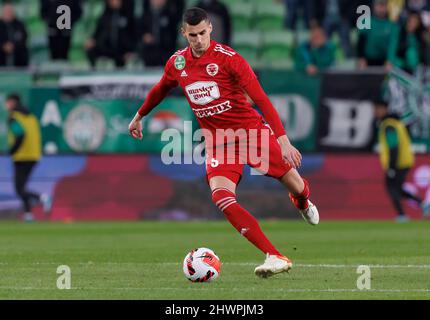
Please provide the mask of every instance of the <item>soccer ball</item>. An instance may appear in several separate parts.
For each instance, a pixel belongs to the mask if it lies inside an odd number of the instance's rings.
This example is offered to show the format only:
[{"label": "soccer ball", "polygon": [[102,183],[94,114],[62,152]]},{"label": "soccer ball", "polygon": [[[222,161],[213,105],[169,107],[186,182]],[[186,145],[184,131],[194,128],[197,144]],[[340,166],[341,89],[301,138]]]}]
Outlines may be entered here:
[{"label": "soccer ball", "polygon": [[185,275],[190,281],[195,282],[209,282],[215,280],[218,276],[220,272],[221,263],[219,258],[211,249],[205,248],[199,248],[191,251],[187,254],[184,260],[183,265],[183,270]]}]

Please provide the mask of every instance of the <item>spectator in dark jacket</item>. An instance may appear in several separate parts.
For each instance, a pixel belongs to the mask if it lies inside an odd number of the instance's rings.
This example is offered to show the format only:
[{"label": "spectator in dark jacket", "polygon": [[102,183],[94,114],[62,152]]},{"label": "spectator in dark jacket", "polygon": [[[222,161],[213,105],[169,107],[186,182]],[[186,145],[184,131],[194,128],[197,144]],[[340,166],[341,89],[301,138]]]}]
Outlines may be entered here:
[{"label": "spectator in dark jacket", "polygon": [[313,17],[324,29],[329,39],[330,39],[335,32],[337,32],[339,36],[342,49],[346,57],[351,57],[353,53],[350,36],[351,27],[355,27],[358,16],[356,12],[357,8],[361,5],[371,5],[371,0],[314,0]]},{"label": "spectator in dark jacket", "polygon": [[[182,20],[182,16],[185,8],[185,0],[167,0],[167,4],[166,5],[169,10],[171,15],[174,20],[177,27]],[[151,4],[151,0],[143,0],[143,12],[146,12],[150,10]]]},{"label": "spectator in dark jacket", "polygon": [[201,0],[195,5],[205,10],[208,14],[210,18],[211,22],[213,26],[213,30],[211,34],[211,38],[218,42],[228,45],[230,45],[231,37],[231,20],[229,12],[227,7],[223,3],[218,0]]},{"label": "spectator in dark jacket", "polygon": [[[82,14],[82,5],[81,0],[41,0],[41,16],[46,23],[48,28],[48,39],[51,59],[56,60],[67,60],[70,46],[73,27],[74,23],[79,20]],[[57,26],[57,21],[61,14],[62,13],[57,13],[57,8],[62,5],[69,6],[71,14],[71,29],[59,29]]]},{"label": "spectator in dark jacket", "polygon": [[305,71],[309,75],[313,76],[319,74],[320,72],[333,66],[335,61],[335,47],[331,42],[327,40],[324,30],[321,27],[317,26],[311,29],[309,40],[299,45],[296,53],[295,64],[296,69],[300,71]]},{"label": "spectator in dark jacket", "polygon": [[385,69],[388,71],[393,67],[389,60],[389,48],[392,47],[393,43],[398,35],[398,24],[391,22],[388,18],[388,0],[374,0],[371,21],[371,29],[364,29],[359,31],[358,43],[357,44],[358,66],[361,70],[369,66],[385,66]]},{"label": "spectator in dark jacket", "polygon": [[394,39],[389,49],[389,61],[395,66],[401,68],[407,72],[412,74],[420,64],[423,65],[427,64],[426,50],[427,51],[425,40],[425,33],[426,31],[419,12],[410,12],[405,23],[398,29],[398,35]]},{"label": "spectator in dark jacket", "polygon": [[0,21],[0,66],[15,66],[20,67],[28,65],[28,51],[26,43],[27,37],[27,33],[24,24],[16,18],[13,6],[10,4],[4,4],[2,12],[2,17]]},{"label": "spectator in dark jacket", "polygon": [[134,33],[134,21],[123,9],[123,4],[122,0],[108,0],[106,9],[98,21],[94,35],[86,42],[86,47],[88,58],[92,67],[96,65],[96,60],[100,57],[105,57],[113,59],[117,67],[123,67],[127,61],[133,54],[135,40]]},{"label": "spectator in dark jacket", "polygon": [[176,43],[178,32],[175,18],[172,15],[167,4],[167,0],[151,0],[149,9],[145,11],[139,22],[139,39],[141,46],[141,55],[145,65],[148,66],[161,66],[165,64],[168,59],[174,52],[176,48]]},{"label": "spectator in dark jacket", "polygon": [[286,6],[285,27],[291,30],[295,31],[297,28],[297,23],[301,14],[304,22],[307,29],[313,26],[314,24],[312,20],[312,14],[315,0],[284,0],[285,6]]}]

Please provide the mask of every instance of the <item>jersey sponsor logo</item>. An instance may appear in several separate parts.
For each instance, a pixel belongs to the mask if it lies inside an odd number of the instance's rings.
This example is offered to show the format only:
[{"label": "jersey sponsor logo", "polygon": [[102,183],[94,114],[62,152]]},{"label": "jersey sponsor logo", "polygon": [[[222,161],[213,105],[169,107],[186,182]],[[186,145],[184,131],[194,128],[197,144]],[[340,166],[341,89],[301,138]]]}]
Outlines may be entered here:
[{"label": "jersey sponsor logo", "polygon": [[236,53],[236,52],[229,50],[225,49],[225,48],[218,44],[217,44],[214,49],[214,51],[219,52],[220,52],[231,57],[235,55]]},{"label": "jersey sponsor logo", "polygon": [[230,101],[226,101],[222,103],[217,105],[202,109],[193,109],[193,110],[198,118],[210,117],[217,114],[220,114],[226,111],[231,109],[233,107],[230,105]]},{"label": "jersey sponsor logo", "polygon": [[185,70],[183,72],[182,70],[181,77],[187,77],[188,75]]},{"label": "jersey sponsor logo", "polygon": [[174,65],[177,70],[181,70],[185,68],[185,63],[186,65],[185,58],[181,55],[177,55],[179,56],[176,56],[174,63]]},{"label": "jersey sponsor logo", "polygon": [[188,95],[190,99],[194,104],[201,105],[205,105],[219,98],[220,98],[220,93],[219,88],[216,82],[199,81],[185,87],[185,90]]},{"label": "jersey sponsor logo", "polygon": [[211,63],[206,66],[206,70],[209,75],[214,76],[218,73],[219,68],[217,64],[213,63]]}]

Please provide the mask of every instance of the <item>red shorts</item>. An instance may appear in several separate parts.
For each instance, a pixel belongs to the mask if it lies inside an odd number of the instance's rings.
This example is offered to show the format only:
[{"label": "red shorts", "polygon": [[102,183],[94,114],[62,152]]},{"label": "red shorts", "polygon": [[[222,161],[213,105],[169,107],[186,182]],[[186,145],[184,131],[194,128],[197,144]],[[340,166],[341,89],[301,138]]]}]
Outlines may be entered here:
[{"label": "red shorts", "polygon": [[280,178],[290,170],[291,166],[283,160],[280,146],[270,127],[267,125],[262,124],[260,128],[256,129],[249,129],[237,139],[229,140],[233,142],[223,144],[210,148],[206,147],[206,163],[207,181],[209,182],[212,177],[217,176],[223,176],[231,180],[236,184],[240,181],[242,174],[244,165],[247,164],[256,170],[260,174],[276,178]]}]

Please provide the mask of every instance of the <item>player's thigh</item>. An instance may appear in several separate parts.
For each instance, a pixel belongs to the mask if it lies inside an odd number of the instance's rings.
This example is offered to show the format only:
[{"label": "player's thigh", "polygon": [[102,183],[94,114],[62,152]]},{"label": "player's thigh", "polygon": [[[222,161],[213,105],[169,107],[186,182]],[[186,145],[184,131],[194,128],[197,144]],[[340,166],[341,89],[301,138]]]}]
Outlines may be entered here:
[{"label": "player's thigh", "polygon": [[263,128],[260,135],[256,141],[250,139],[249,144],[248,165],[256,170],[261,174],[278,179],[280,179],[293,168],[283,160],[281,149],[277,140],[273,134],[267,134],[271,131],[267,128]]},{"label": "player's thigh", "polygon": [[235,183],[231,176],[226,176],[225,174],[223,175],[218,175],[214,176],[209,179],[209,185],[211,189],[212,192],[216,189],[226,189],[235,194],[237,183]]},{"label": "player's thigh", "polygon": [[235,164],[217,163],[215,166],[213,162],[206,164],[207,181],[212,191],[218,188],[225,188],[234,193],[237,185],[241,179],[243,168],[243,164]]}]

